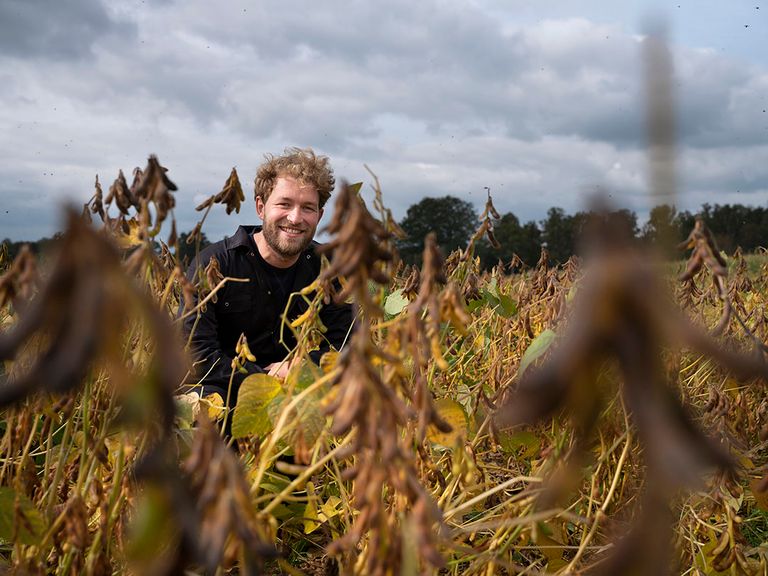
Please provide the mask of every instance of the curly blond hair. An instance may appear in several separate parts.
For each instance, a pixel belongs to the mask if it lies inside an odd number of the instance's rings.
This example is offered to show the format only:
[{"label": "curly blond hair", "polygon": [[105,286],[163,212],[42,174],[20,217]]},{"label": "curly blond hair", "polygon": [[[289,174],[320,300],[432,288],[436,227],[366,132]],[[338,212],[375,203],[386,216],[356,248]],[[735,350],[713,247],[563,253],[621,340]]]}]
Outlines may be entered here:
[{"label": "curly blond hair", "polygon": [[323,207],[331,195],[335,182],[332,169],[327,156],[317,156],[311,148],[302,149],[297,147],[290,147],[285,149],[284,154],[280,156],[265,154],[265,162],[259,167],[255,180],[255,198],[261,198],[263,202],[267,201],[275,185],[277,178],[281,176],[290,176],[305,184],[314,186],[318,190],[319,208]]}]

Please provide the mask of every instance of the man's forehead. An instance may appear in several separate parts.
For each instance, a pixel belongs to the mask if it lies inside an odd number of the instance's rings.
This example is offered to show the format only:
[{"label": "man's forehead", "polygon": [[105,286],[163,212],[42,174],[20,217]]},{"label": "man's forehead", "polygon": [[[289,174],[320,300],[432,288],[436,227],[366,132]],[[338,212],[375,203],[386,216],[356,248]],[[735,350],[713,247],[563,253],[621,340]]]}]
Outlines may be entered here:
[{"label": "man's forehead", "polygon": [[307,182],[304,180],[293,176],[289,174],[279,174],[276,179],[275,187],[277,187],[281,180],[294,183],[301,189],[310,189],[314,190],[316,188],[314,184]]}]

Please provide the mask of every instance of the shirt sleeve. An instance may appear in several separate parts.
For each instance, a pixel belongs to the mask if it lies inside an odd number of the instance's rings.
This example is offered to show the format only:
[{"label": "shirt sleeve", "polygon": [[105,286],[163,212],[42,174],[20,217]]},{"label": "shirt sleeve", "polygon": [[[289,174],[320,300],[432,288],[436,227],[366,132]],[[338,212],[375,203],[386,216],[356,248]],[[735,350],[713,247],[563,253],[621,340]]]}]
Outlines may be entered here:
[{"label": "shirt sleeve", "polygon": [[[230,385],[230,378],[232,378],[232,389],[230,393],[230,405],[234,405],[240,385],[247,375],[255,373],[264,373],[265,371],[261,366],[249,361],[245,362],[246,375],[237,370],[232,371],[232,357],[222,351],[218,336],[218,322],[213,303],[209,301],[205,307],[183,319],[183,329],[190,342],[190,348],[194,361],[193,371],[190,377],[191,383],[202,385],[202,396],[217,393],[226,401]],[[197,270],[199,265],[197,257],[187,269],[187,278],[192,284],[197,284]],[[199,262],[206,262],[213,255],[218,257],[220,255],[205,251],[199,255]],[[193,300],[193,308],[198,305],[199,292]],[[183,314],[184,305],[183,301],[180,307],[180,315]]]}]

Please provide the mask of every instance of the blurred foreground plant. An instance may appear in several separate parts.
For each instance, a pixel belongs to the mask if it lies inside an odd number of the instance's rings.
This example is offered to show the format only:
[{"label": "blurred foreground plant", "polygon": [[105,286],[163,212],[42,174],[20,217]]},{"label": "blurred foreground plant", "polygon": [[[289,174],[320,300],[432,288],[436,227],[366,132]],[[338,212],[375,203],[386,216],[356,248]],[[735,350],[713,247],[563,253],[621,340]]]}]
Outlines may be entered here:
[{"label": "blurred foreground plant", "polygon": [[[417,403],[413,390],[398,368],[401,359],[380,348],[373,342],[369,323],[382,316],[381,307],[369,290],[368,280],[384,285],[390,280],[384,265],[393,259],[390,232],[368,212],[360,197],[347,185],[343,184],[328,231],[334,236],[324,250],[334,250],[334,264],[324,272],[325,279],[341,275],[346,286],[337,298],[352,296],[360,312],[351,341],[342,354],[338,368],[336,397],[326,410],[333,415],[332,433],[340,435],[356,431],[350,451],[355,457],[354,464],[344,472],[344,477],[354,479],[353,495],[358,514],[349,532],[329,547],[329,553],[347,552],[350,559],[342,564],[345,573],[388,574],[407,569],[416,571],[419,558],[433,566],[441,566],[444,562],[437,551],[434,527],[440,520],[439,511],[419,480],[409,433],[403,435],[418,412],[427,422],[446,428],[431,408],[430,399],[417,389],[414,393],[422,399]],[[355,548],[365,538],[363,553],[357,556]],[[439,270],[430,270],[426,276],[428,283]],[[417,557],[409,552],[414,545],[419,548]]]},{"label": "blurred foreground plant", "polygon": [[673,564],[671,554],[672,518],[667,505],[679,488],[702,487],[703,474],[716,468],[727,473],[734,465],[732,457],[700,432],[678,399],[678,393],[666,382],[663,349],[671,345],[688,346],[720,363],[736,377],[746,380],[758,377],[768,380],[768,369],[762,360],[730,349],[713,340],[675,310],[655,275],[656,268],[646,255],[633,249],[624,233],[606,213],[598,213],[591,224],[588,240],[589,252],[586,267],[566,330],[547,361],[540,367],[527,371],[507,397],[497,416],[498,423],[508,426],[536,422],[564,406],[569,408],[575,426],[576,440],[570,467],[554,478],[552,488],[559,489],[577,472],[607,394],[601,388],[598,374],[607,359],[615,357],[622,376],[621,393],[637,432],[647,468],[643,498],[634,528],[607,561],[601,560],[591,572],[606,574],[652,574],[671,573]]},{"label": "blurred foreground plant", "polygon": [[[131,557],[142,557],[142,542],[154,551],[144,573],[174,573],[199,563],[214,570],[237,550],[231,538],[244,543],[240,548],[242,570],[255,574],[262,557],[273,555],[275,548],[262,544],[259,524],[249,509],[244,473],[218,435],[204,424],[190,432],[194,452],[180,469],[180,454],[186,447],[180,440],[174,396],[187,371],[187,358],[164,304],[175,280],[149,246],[175,202],[169,192],[176,189],[155,157],[151,157],[146,170],[138,172],[130,190],[120,174],[104,207],[99,186],[90,206],[106,223],[101,232],[71,211],[49,275],[44,274],[38,290],[30,255],[24,251],[0,280],[7,306],[0,338],[0,357],[5,363],[0,378],[0,406],[3,410],[0,479],[0,540],[13,543],[5,559],[16,573],[105,574],[121,569]],[[151,516],[164,508],[168,513],[161,523],[141,524],[140,501]],[[117,202],[120,214],[115,222],[107,213],[111,201]],[[131,251],[125,258],[112,238]]]}]

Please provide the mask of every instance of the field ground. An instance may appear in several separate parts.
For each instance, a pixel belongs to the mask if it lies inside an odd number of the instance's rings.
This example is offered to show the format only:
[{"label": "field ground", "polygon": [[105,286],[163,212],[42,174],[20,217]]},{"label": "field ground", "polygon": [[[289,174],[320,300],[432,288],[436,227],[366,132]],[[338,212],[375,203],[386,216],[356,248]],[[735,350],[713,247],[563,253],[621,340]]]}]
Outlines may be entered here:
[{"label": "field ground", "polygon": [[[187,363],[173,318],[184,286],[171,249],[158,257],[150,247],[151,224],[136,217],[126,233],[114,228],[123,252],[73,218],[54,268],[37,281],[31,261],[8,263],[0,292],[0,351],[7,381],[0,391],[0,563],[15,574],[210,573],[360,574],[658,573],[659,565],[680,574],[765,574],[768,555],[768,404],[765,395],[765,343],[768,339],[768,255],[747,255],[745,271],[733,263],[724,289],[733,312],[719,335],[711,334],[725,309],[706,257],[700,276],[686,286],[674,280],[683,263],[668,271],[666,284],[675,285],[675,304],[695,328],[664,307],[653,272],[617,248],[584,269],[571,262],[559,268],[540,267],[518,276],[480,272],[470,253],[453,253],[443,265],[427,243],[423,268],[394,274],[391,262],[370,246],[390,247],[385,237],[365,232],[369,216],[357,214],[358,229],[348,232],[354,272],[345,282],[361,318],[344,354],[325,356],[320,368],[304,361],[283,381],[263,375],[245,380],[236,411],[226,416],[221,398],[178,393]],[[316,312],[326,288],[318,283],[308,313],[290,324],[300,343],[296,355],[302,357],[323,334]],[[228,448],[220,431],[223,417],[232,418],[233,438]],[[369,285],[376,269],[390,280]],[[209,293],[216,285],[210,278],[197,288]]]}]

